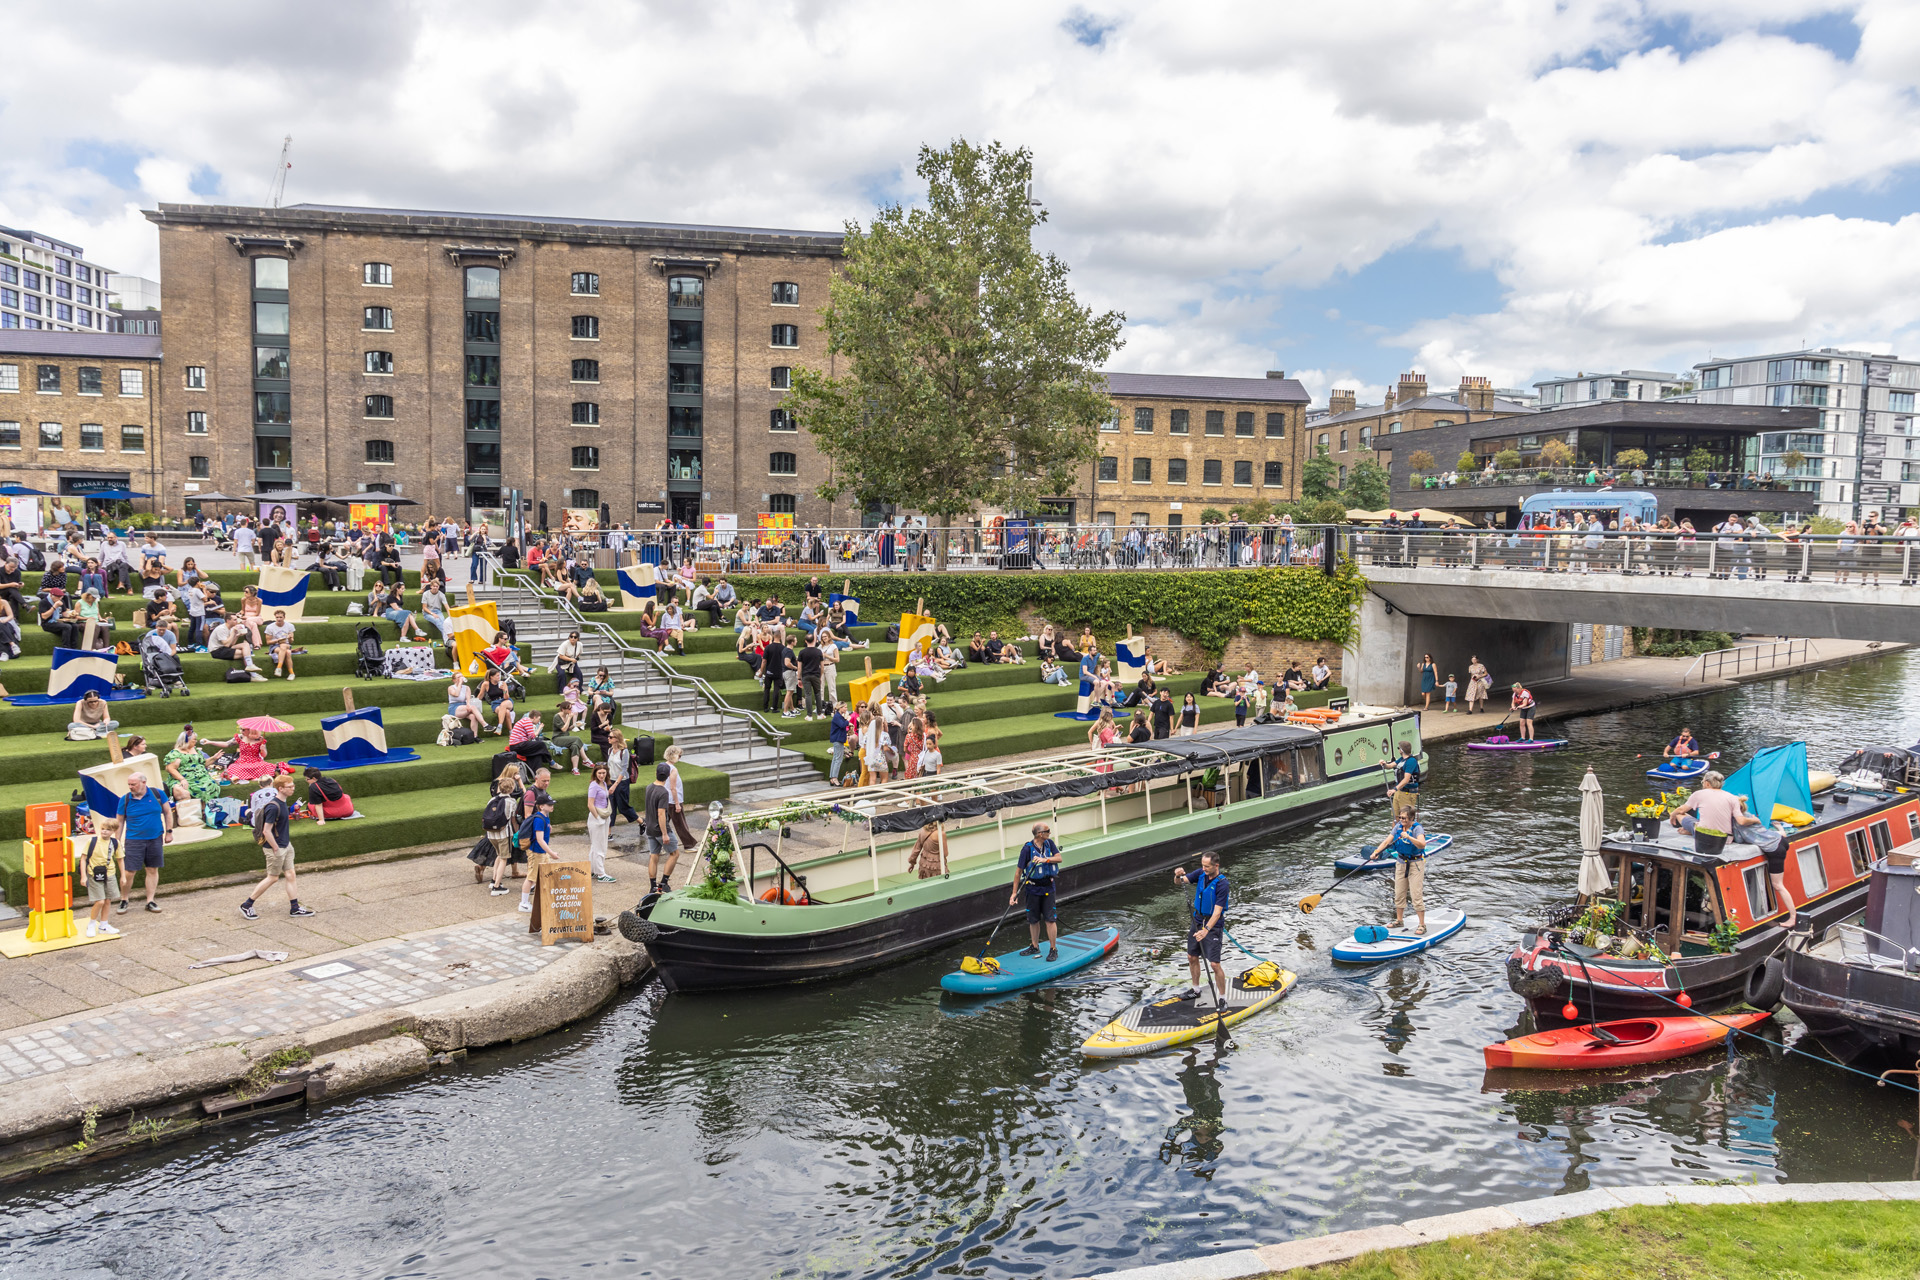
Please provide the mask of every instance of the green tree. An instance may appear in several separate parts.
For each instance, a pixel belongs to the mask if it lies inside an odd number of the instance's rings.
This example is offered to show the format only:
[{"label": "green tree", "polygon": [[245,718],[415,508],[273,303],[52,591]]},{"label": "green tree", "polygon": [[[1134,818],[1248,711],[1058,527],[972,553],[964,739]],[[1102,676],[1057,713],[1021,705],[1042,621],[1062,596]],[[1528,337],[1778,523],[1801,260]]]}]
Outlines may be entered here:
[{"label": "green tree", "polygon": [[1409,468],[1413,471],[1422,474],[1432,472],[1436,466],[1436,459],[1432,453],[1424,449],[1418,449],[1411,453],[1407,459]]},{"label": "green tree", "polygon": [[1337,470],[1326,446],[1320,446],[1313,457],[1302,466],[1300,474],[1302,497],[1308,499],[1325,499],[1333,497],[1337,490],[1336,482]]},{"label": "green tree", "polygon": [[1616,452],[1614,459],[1616,465],[1632,470],[1645,468],[1649,458],[1645,451],[1635,448],[1629,448]]},{"label": "green tree", "polygon": [[1353,505],[1369,510],[1379,510],[1387,506],[1389,497],[1390,475],[1386,468],[1371,458],[1364,458],[1351,468],[1343,493]]},{"label": "green tree", "polygon": [[1506,448],[1498,451],[1494,456],[1495,465],[1498,470],[1513,470],[1520,467],[1522,459],[1518,451],[1512,448]]},{"label": "green tree", "polygon": [[784,402],[832,461],[831,478],[816,491],[829,500],[848,494],[863,504],[885,500],[938,518],[937,568],[946,568],[947,527],[956,516],[990,505],[1016,511],[1034,509],[1042,498],[1069,491],[1098,456],[1097,430],[1113,410],[1101,370],[1120,343],[1122,313],[1095,314],[1074,298],[1063,261],[1032,248],[1031,231],[1047,214],[1030,203],[1031,154],[1025,148],[978,147],[962,139],[943,150],[922,146],[916,171],[929,188],[924,207],[883,206],[868,228],[847,224],[844,269],[833,278],[821,316],[831,352],[847,361],[842,377],[797,367]]},{"label": "green tree", "polygon": [[1456,470],[1464,472],[1479,469],[1481,464],[1472,450],[1466,450],[1461,453],[1456,461]]}]

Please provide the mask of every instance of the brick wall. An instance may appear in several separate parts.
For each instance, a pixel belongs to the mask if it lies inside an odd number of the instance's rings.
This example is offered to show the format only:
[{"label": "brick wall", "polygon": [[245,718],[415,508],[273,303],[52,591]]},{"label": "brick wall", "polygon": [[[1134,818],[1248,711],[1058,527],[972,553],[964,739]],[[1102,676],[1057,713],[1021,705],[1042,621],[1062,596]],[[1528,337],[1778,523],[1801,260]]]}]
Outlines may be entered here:
[{"label": "brick wall", "polygon": [[[1229,641],[1222,654],[1222,669],[1233,675],[1253,668],[1269,679],[1285,670],[1289,662],[1297,662],[1304,673],[1319,657],[1334,671],[1334,681],[1339,684],[1343,656],[1339,645],[1290,637],[1257,635],[1242,628],[1237,636]],[[1199,645],[1179,633],[1163,626],[1149,625],[1137,632],[1147,640],[1149,654],[1171,662],[1182,672],[1205,671],[1209,665],[1205,651]],[[1049,619],[1031,608],[1023,607],[1019,614],[1025,634],[1037,634]],[[1095,629],[1102,653],[1111,657],[1114,643],[1124,637],[1124,628]],[[1069,637],[1077,639],[1079,631],[1073,630]]]}]

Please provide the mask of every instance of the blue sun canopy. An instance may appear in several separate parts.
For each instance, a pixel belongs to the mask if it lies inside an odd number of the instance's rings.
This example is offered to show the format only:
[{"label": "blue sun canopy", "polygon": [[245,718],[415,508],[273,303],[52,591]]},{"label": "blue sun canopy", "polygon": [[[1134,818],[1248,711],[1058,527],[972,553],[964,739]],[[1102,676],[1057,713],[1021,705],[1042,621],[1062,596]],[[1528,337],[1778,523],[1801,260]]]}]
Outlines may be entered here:
[{"label": "blue sun canopy", "polygon": [[1749,811],[1764,822],[1770,821],[1776,805],[1783,805],[1807,813],[1812,813],[1812,805],[1806,745],[1803,741],[1759,751],[1748,763],[1726,779],[1723,790],[1746,797]]}]

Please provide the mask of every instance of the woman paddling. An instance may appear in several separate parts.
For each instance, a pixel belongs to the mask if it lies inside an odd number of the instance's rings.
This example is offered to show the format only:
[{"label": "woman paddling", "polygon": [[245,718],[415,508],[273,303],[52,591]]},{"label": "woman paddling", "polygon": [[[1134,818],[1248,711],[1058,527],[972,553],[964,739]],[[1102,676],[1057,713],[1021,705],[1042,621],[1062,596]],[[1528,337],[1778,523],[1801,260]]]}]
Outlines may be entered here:
[{"label": "woman paddling", "polygon": [[1427,839],[1412,803],[1401,808],[1393,828],[1369,856],[1369,860],[1391,849],[1395,864],[1393,928],[1402,927],[1409,896],[1419,921],[1417,933],[1423,936],[1427,933],[1423,887]]},{"label": "woman paddling", "polygon": [[1512,686],[1511,714],[1517,716],[1519,737],[1517,741],[1526,742],[1534,740],[1534,714],[1538,704],[1535,698],[1520,682],[1515,682]]}]

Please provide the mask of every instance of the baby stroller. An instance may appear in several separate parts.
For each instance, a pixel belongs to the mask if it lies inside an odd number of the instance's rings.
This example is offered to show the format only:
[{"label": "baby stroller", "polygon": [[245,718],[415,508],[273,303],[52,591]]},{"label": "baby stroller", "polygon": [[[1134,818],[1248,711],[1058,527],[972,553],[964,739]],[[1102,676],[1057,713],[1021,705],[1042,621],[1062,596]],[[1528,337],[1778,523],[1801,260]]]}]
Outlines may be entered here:
[{"label": "baby stroller", "polygon": [[357,631],[357,649],[356,678],[364,680],[381,678],[385,675],[383,653],[378,631],[372,625],[363,625]]},{"label": "baby stroller", "polygon": [[143,684],[148,692],[158,692],[162,698],[171,697],[176,690],[182,697],[189,697],[190,693],[181,663],[176,655],[155,647],[146,647],[141,650],[141,660]]}]

